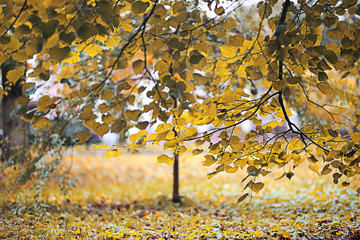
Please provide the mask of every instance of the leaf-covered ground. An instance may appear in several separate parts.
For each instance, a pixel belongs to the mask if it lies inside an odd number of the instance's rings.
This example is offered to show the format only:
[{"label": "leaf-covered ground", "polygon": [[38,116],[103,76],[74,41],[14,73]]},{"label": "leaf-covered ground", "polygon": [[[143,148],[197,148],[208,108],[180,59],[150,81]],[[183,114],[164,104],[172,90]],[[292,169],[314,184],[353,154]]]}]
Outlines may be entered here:
[{"label": "leaf-covered ground", "polygon": [[281,169],[265,179],[265,188],[240,204],[236,203],[244,185],[240,182],[245,173],[226,174],[218,175],[211,179],[206,179],[206,173],[212,169],[201,166],[201,157],[183,156],[181,163],[181,192],[184,196],[182,204],[173,204],[170,199],[172,186],[171,181],[172,167],[162,164],[155,164],[158,151],[144,149],[139,155],[123,154],[117,159],[106,160],[102,151],[96,152],[92,149],[75,152],[65,158],[64,170],[71,167],[71,176],[75,181],[76,187],[64,196],[56,186],[58,178],[53,178],[40,196],[40,201],[34,202],[32,196],[33,192],[25,187],[17,193],[2,192],[0,218],[0,239],[305,239],[360,239],[360,199],[355,190],[360,185],[358,180],[352,183],[347,189],[333,184],[331,177],[321,177],[309,170],[306,164],[295,170],[295,175],[290,181],[285,178],[275,181],[286,169]]}]

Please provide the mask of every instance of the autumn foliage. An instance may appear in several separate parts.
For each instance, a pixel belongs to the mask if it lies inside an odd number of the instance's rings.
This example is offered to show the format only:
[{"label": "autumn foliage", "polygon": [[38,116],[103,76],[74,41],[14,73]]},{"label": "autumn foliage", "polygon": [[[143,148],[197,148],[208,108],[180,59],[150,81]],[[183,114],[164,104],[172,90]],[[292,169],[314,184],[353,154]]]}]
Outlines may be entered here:
[{"label": "autumn foliage", "polygon": [[[348,186],[360,172],[359,117],[359,86],[358,81],[360,4],[355,0],[332,1],[262,1],[252,7],[237,1],[229,1],[223,4],[218,1],[120,1],[106,0],[68,1],[13,0],[0,6],[0,61],[2,72],[2,84],[0,92],[3,102],[11,104],[14,114],[3,115],[11,119],[15,115],[31,124],[35,131],[44,130],[32,147],[22,150],[29,154],[15,157],[16,141],[11,135],[5,136],[2,151],[5,169],[20,163],[28,169],[26,177],[40,170],[48,152],[60,151],[64,142],[64,124],[75,119],[101,137],[110,132],[116,133],[127,142],[119,146],[111,146],[106,152],[106,157],[117,157],[124,148],[135,151],[148,144],[159,145],[172,153],[160,153],[156,161],[171,165],[193,146],[197,146],[190,152],[195,155],[203,154],[203,164],[211,169],[207,176],[210,178],[222,172],[232,174],[241,171],[247,174],[241,179],[245,190],[239,202],[264,188],[263,178],[277,168],[284,169],[283,177],[292,177],[296,168],[307,161],[309,170],[322,175],[331,175],[333,183]],[[41,93],[35,110],[28,111],[27,106],[48,82],[59,87],[53,94],[47,91]],[[84,130],[73,136],[72,143],[82,144],[90,138],[90,131]]]}]

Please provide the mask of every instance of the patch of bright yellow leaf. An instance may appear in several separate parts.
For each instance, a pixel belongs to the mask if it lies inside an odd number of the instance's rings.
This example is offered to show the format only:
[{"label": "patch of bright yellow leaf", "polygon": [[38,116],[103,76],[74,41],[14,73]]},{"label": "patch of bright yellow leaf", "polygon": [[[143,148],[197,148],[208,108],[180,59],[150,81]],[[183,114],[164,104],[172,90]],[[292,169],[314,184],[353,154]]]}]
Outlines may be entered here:
[{"label": "patch of bright yellow leaf", "polygon": [[97,44],[91,44],[85,48],[84,51],[86,53],[91,57],[93,57],[99,53],[99,52],[103,50],[103,48]]},{"label": "patch of bright yellow leaf", "polygon": [[25,73],[25,66],[18,66],[14,69],[9,71],[6,76],[9,81],[13,83],[16,83]]},{"label": "patch of bright yellow leaf", "polygon": [[228,58],[232,58],[236,56],[237,50],[238,48],[233,46],[229,44],[225,44],[219,47],[221,52],[224,57]]}]

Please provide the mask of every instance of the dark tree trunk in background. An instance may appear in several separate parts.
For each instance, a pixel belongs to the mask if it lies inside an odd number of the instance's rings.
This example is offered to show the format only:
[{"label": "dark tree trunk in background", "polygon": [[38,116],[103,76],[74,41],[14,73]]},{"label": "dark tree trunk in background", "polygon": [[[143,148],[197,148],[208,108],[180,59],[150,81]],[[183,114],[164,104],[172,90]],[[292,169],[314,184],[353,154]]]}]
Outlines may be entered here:
[{"label": "dark tree trunk in background", "polygon": [[1,65],[2,83],[3,90],[7,92],[7,95],[4,94],[1,100],[1,116],[3,135],[3,143],[1,147],[2,150],[1,161],[8,161],[12,157],[18,158],[22,157],[24,153],[24,149],[26,145],[26,137],[27,133],[26,128],[26,124],[19,116],[15,114],[11,114],[14,109],[16,100],[22,95],[22,84],[19,80],[13,85],[12,85],[10,90],[6,90],[8,87],[9,83],[6,77],[7,73],[15,67],[15,63],[8,61]]},{"label": "dark tree trunk in background", "polygon": [[[176,148],[176,150],[174,153],[174,157],[173,176],[173,194],[172,201],[176,203],[180,203],[181,201],[181,199],[179,193],[179,155]],[[174,97],[173,96],[174,104],[173,106],[175,110],[177,107],[177,99]],[[179,134],[173,127],[173,130],[175,134],[176,137],[180,135]]]},{"label": "dark tree trunk in background", "polygon": [[175,152],[174,154],[174,158],[173,175],[173,196],[172,201],[178,203],[182,202],[179,194],[179,154]]}]

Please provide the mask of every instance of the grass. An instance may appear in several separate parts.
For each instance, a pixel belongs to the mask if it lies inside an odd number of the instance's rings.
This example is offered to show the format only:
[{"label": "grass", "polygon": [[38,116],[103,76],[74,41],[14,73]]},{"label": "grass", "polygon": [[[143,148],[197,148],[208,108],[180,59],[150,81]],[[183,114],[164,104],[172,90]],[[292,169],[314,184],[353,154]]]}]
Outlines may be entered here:
[{"label": "grass", "polygon": [[182,204],[173,204],[170,199],[172,187],[172,168],[164,164],[156,164],[156,156],[162,151],[153,148],[145,149],[136,156],[125,152],[117,159],[106,160],[102,152],[91,149],[77,149],[71,154],[65,155],[62,170],[72,170],[70,175],[76,186],[67,195],[63,195],[56,186],[57,180],[56,175],[48,182],[38,201],[33,201],[34,191],[25,186],[18,192],[4,193],[0,201],[0,238],[5,239],[282,239],[360,239],[360,199],[355,190],[360,184],[356,178],[347,189],[332,183],[331,175],[319,177],[315,172],[311,171],[305,163],[294,171],[295,175],[290,181],[286,178],[277,181],[273,180],[282,175],[285,169],[278,169],[263,180],[266,184],[259,194],[253,194],[247,201],[237,204],[237,198],[243,194],[241,180],[246,174],[241,171],[231,174],[219,174],[208,180],[205,174],[213,169],[201,165],[202,157],[186,155],[181,158],[181,185],[180,192],[184,195]]}]

